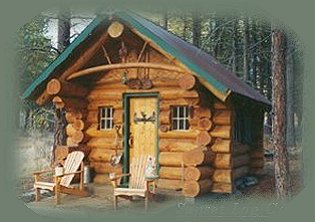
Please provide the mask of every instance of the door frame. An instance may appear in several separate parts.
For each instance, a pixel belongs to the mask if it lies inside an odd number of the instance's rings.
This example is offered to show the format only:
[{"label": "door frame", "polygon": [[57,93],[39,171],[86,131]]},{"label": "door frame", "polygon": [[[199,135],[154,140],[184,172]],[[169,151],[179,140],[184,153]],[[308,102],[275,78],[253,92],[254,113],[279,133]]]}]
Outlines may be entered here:
[{"label": "door frame", "polygon": [[[158,92],[147,92],[141,93],[124,93],[123,96],[123,173],[129,173],[129,146],[128,142],[130,133],[130,127],[129,123],[130,119],[130,99],[135,98],[144,98],[148,97],[152,98],[152,97],[157,99],[157,108],[156,113],[157,111],[156,120],[156,140],[157,138],[156,147],[156,157],[157,171],[159,168],[158,160],[159,154],[159,135],[158,131],[159,127],[159,118],[160,108],[159,106],[160,96]],[[127,184],[128,183],[128,179],[127,177],[123,177],[123,184]]]}]

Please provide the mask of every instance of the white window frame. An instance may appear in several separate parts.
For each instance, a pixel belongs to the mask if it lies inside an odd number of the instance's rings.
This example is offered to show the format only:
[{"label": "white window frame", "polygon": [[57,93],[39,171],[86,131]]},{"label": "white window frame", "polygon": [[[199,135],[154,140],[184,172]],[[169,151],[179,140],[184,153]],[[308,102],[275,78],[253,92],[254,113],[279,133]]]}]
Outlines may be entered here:
[{"label": "white window frame", "polygon": [[[113,113],[114,111],[112,106],[105,106],[103,107],[99,107],[99,130],[103,131],[108,130],[114,129],[113,128]],[[102,126],[102,122],[104,121],[104,126]],[[110,112],[109,115],[108,117],[108,112]],[[108,125],[108,121],[109,123],[109,128]]]},{"label": "white window frame", "polygon": [[[171,122],[172,130],[175,131],[185,131],[189,130],[189,126],[190,112],[189,106],[181,105],[177,106],[171,106]],[[180,109],[183,108],[183,116],[180,116]],[[183,128],[180,128],[180,121],[183,120]],[[177,114],[175,117],[174,114],[174,109],[177,109]],[[176,128],[174,128],[174,121],[176,121]]]}]

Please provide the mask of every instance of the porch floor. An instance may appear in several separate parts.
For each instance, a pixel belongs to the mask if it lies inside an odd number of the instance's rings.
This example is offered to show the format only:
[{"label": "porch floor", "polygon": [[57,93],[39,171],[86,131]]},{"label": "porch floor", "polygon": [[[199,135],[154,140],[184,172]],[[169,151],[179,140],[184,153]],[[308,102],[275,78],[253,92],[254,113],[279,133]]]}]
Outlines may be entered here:
[{"label": "porch floor", "polygon": [[[61,194],[61,204],[56,206],[55,203],[54,197],[44,197],[38,202],[33,202],[25,203],[26,206],[38,214],[44,216],[80,218],[88,212],[93,213],[106,213],[113,212],[113,188],[109,185],[97,185],[92,184],[88,187],[92,194],[90,197],[79,197],[65,194]],[[157,189],[157,193],[153,199],[149,201],[149,207],[148,211],[152,213],[156,212],[157,213],[164,210],[177,207],[177,205],[188,200],[181,196],[181,191],[176,191],[160,189]],[[117,212],[121,213],[140,212],[144,212],[144,198],[137,198],[132,201],[130,201],[119,197]]]}]

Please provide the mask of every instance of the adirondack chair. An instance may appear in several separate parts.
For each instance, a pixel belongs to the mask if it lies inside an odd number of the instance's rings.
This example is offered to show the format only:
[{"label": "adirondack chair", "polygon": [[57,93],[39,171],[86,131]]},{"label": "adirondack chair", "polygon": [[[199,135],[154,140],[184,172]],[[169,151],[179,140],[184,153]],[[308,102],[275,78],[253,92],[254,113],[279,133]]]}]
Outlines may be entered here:
[{"label": "adirondack chair", "polygon": [[[111,178],[112,183],[114,188],[114,195],[113,193],[114,201],[114,208],[116,211],[118,202],[118,197],[122,197],[124,198],[131,199],[135,196],[145,197],[145,210],[147,210],[149,198],[154,194],[154,190],[152,193],[150,190],[150,185],[153,184],[153,190],[155,186],[154,182],[155,178],[147,179],[145,177],[145,170],[147,162],[148,156],[144,155],[136,158],[133,158],[130,167],[130,173],[118,175]],[[119,182],[121,178],[129,175],[129,183],[128,188],[119,187]]]},{"label": "adirondack chair", "polygon": [[[88,196],[88,192],[84,190],[83,177],[84,176],[83,171],[84,164],[83,163],[84,153],[80,151],[76,151],[69,153],[65,161],[64,166],[64,171],[63,175],[59,176],[53,175],[53,182],[49,182],[41,181],[41,175],[49,172],[53,172],[53,170],[49,170],[37,172],[34,173],[35,180],[34,185],[36,198],[36,202],[40,200],[40,190],[42,189],[47,190],[54,191],[56,204],[60,204],[60,193],[72,194],[83,197]],[[79,188],[71,187],[70,184],[75,175],[76,174],[80,174],[80,183]],[[80,166],[81,167],[80,171],[77,171]]]}]

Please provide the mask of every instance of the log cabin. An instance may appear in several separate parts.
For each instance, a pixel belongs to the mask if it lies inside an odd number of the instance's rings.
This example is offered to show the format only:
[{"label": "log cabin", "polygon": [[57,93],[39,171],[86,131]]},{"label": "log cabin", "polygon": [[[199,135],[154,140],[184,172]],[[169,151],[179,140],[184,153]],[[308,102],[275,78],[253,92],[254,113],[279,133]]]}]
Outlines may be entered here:
[{"label": "log cabin", "polygon": [[[264,165],[263,146],[263,121],[265,111],[270,109],[270,102],[261,94],[238,78],[235,74],[225,68],[212,57],[199,49],[140,16],[131,12],[116,12],[111,15],[98,16],[83,31],[30,85],[23,94],[23,99],[34,100],[39,106],[52,102],[58,115],[60,125],[56,132],[54,144],[58,147],[66,147],[70,150],[83,149],[88,156],[87,162],[95,172],[94,183],[104,184],[109,183],[108,173],[121,172],[127,173],[133,157],[143,154],[153,155],[157,159],[159,179],[156,186],[163,189],[182,190],[183,196],[194,197],[208,192],[231,193],[235,190],[235,180],[248,174],[260,172]],[[121,157],[120,164],[112,164],[115,156]]]}]

